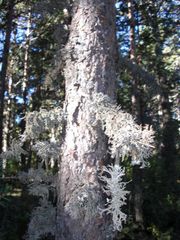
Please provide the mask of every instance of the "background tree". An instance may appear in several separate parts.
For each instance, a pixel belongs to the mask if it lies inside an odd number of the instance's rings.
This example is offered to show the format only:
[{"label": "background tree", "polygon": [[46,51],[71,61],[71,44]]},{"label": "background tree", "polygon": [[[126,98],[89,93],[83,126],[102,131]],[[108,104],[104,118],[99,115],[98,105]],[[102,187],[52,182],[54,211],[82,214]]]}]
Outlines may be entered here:
[{"label": "background tree", "polygon": [[[35,240],[45,235],[47,239],[53,239],[54,233],[57,239],[62,235],[71,238],[74,225],[67,234],[68,226],[76,222],[76,218],[85,219],[82,226],[77,229],[76,234],[88,234],[91,224],[85,230],[85,224],[90,221],[91,216],[87,210],[90,203],[104,205],[107,196],[109,203],[103,211],[103,218],[98,217],[98,211],[92,217],[92,221],[99,220],[96,225],[97,235],[94,228],[92,234],[95,239],[100,235],[107,224],[107,230],[110,239],[113,219],[116,219],[116,229],[121,229],[126,216],[121,211],[119,194],[126,198],[127,191],[120,188],[125,185],[122,181],[123,172],[121,168],[111,166],[106,169],[101,165],[112,161],[110,152],[116,164],[120,161],[126,170],[125,180],[130,181],[135,175],[133,169],[142,165],[143,161],[138,162],[130,150],[134,149],[134,145],[119,144],[120,140],[137,135],[141,138],[141,131],[128,114],[123,115],[108,98],[96,93],[101,92],[116,98],[124,111],[131,113],[136,117],[136,121],[143,124],[152,124],[156,132],[156,146],[153,157],[149,160],[149,168],[137,170],[143,173],[140,179],[142,193],[139,208],[143,217],[143,229],[138,226],[133,206],[137,206],[130,194],[128,205],[123,210],[128,213],[127,224],[116,239],[178,239],[179,233],[178,223],[179,219],[178,180],[179,165],[178,160],[179,149],[178,136],[178,70],[177,1],[117,1],[116,24],[119,43],[119,61],[111,51],[114,46],[110,35],[106,38],[109,22],[113,23],[107,20],[111,11],[104,14],[107,4],[87,1],[78,1],[72,10],[72,1],[65,1],[61,2],[56,0],[38,1],[33,1],[15,1],[9,53],[6,74],[6,81],[4,98],[3,147],[7,152],[0,156],[10,156],[6,162],[6,166],[3,172],[4,176],[0,180],[0,238],[4,240],[10,239],[17,240],[22,239],[26,231],[28,239]],[[1,1],[0,21],[0,44],[1,63],[5,41],[7,22],[8,1]],[[58,224],[56,232],[56,209],[57,203],[54,189],[55,179],[52,173],[56,173],[60,169],[58,181],[63,180],[58,186]],[[139,184],[134,177],[134,185],[130,182],[126,187],[132,192],[137,193],[134,186]],[[119,217],[112,214],[112,205],[113,201],[117,203]],[[28,13],[31,8],[30,36],[27,36]],[[110,72],[111,64],[116,66],[118,78]],[[106,194],[101,192],[100,186],[107,184]],[[87,19],[82,25],[74,24],[80,19]],[[62,211],[65,216],[70,216],[71,222],[61,217]],[[64,186],[70,187],[72,184],[72,189],[60,192]],[[83,176],[75,174],[72,170],[79,169]],[[22,142],[29,155],[23,155]],[[25,79],[26,74],[26,91],[23,91],[22,85]],[[128,118],[134,128],[126,127]],[[12,152],[16,152],[19,159],[15,161]],[[24,185],[14,176],[18,173]],[[92,200],[97,192],[97,196],[100,200]],[[12,139],[23,140],[20,144]],[[60,160],[57,165],[57,158],[61,152]],[[110,44],[110,49],[106,48],[104,44]],[[63,177],[67,170],[68,179]],[[92,183],[92,189],[88,184],[89,179]],[[114,191],[115,197],[108,198]],[[27,195],[27,189],[34,197]],[[93,12],[86,4],[91,4]],[[81,32],[78,37],[75,29]],[[63,111],[62,107],[65,98],[65,106]],[[19,174],[20,169],[27,171]],[[99,173],[102,179],[97,181]],[[73,16],[72,27],[69,25]],[[81,139],[84,147],[80,148]],[[99,144],[97,140],[97,134],[100,138]],[[90,123],[92,128],[85,127]],[[109,187],[112,181],[114,188]],[[81,10],[83,13],[77,20]],[[111,215],[105,216],[109,210]],[[132,168],[132,162],[137,165]],[[99,80],[104,79],[103,85]],[[73,77],[70,73],[73,68]],[[89,36],[83,35],[85,31]],[[129,157],[124,157],[125,152]],[[83,12],[87,9],[87,15]],[[84,163],[78,165],[78,161]],[[90,175],[86,175],[88,169]],[[91,140],[86,141],[88,136]],[[72,180],[74,175],[76,181]],[[72,133],[73,137],[69,140]]]},{"label": "background tree", "polygon": [[[172,71],[167,71],[169,63],[166,57],[166,44],[173,35],[176,40],[177,22],[177,3],[170,1],[148,1],[150,2],[133,1],[134,5],[134,12],[136,27],[135,35],[136,51],[139,66],[128,61],[126,65],[124,64],[123,59],[121,65],[127,71],[122,74],[121,79],[127,79],[120,86],[123,93],[129,89],[132,89],[133,82],[131,80],[128,76],[128,74],[136,73],[132,76],[139,79],[135,87],[140,90],[140,95],[143,105],[143,111],[141,115],[146,123],[153,123],[157,133],[157,157],[152,160],[149,170],[144,171],[143,177],[145,181],[143,184],[144,194],[143,198],[145,202],[143,205],[143,212],[147,217],[147,211],[150,217],[145,219],[145,225],[151,224],[150,229],[156,228],[156,238],[160,237],[165,228],[168,234],[174,237],[173,233],[169,233],[166,226],[176,226],[164,215],[157,215],[158,210],[160,209],[163,202],[163,207],[167,210],[166,215],[169,210],[172,215],[172,209],[168,203],[167,196],[172,194],[172,188],[176,188],[173,192],[177,192],[177,183],[178,175],[175,169],[179,169],[177,161],[178,152],[177,137],[178,132],[176,120],[172,117],[171,93],[175,86],[174,82],[177,76],[176,66]],[[127,19],[128,8],[124,1],[120,1],[119,5],[121,14],[118,20],[121,24],[122,30],[128,27],[128,22],[122,22]],[[125,98],[118,90],[121,105],[124,105],[126,110],[130,109],[130,95]],[[163,122],[168,118],[168,129],[174,129],[175,136],[169,141],[167,138],[173,135],[167,133],[167,129],[163,128]],[[170,157],[170,153],[166,152],[166,145],[165,144],[174,142],[171,147],[167,147],[167,149],[171,149],[173,157]],[[168,191],[168,187],[163,187],[165,181],[168,181],[171,186]],[[152,190],[152,196],[149,192],[152,186],[157,186],[157,191]],[[169,182],[169,178],[171,175],[175,176],[173,183]],[[162,104],[160,99],[163,94],[167,96],[162,98],[167,102]],[[148,73],[143,79],[143,73],[144,67]],[[155,203],[159,202],[157,209],[153,211]],[[149,212],[149,200],[152,204],[152,208]],[[171,204],[177,207],[175,198],[172,197],[175,201]],[[164,161],[172,166],[163,165]],[[179,217],[175,216],[174,215],[175,223]],[[143,80],[145,79],[149,79],[149,84]],[[120,39],[123,43],[128,43],[128,37],[126,42]],[[163,140],[164,136],[166,139],[166,143]],[[163,145],[163,155],[161,148]],[[151,187],[149,185],[150,181],[152,183]],[[154,199],[154,204],[150,201]],[[127,45],[126,50],[130,49]],[[161,188],[161,194],[158,194]],[[160,107],[163,105],[164,110]],[[167,169],[171,169],[172,173]],[[175,59],[178,59],[177,54]],[[122,24],[126,26],[123,28]],[[166,211],[159,211],[162,213]],[[147,87],[151,84],[150,88]],[[175,147],[173,151],[173,146]]]},{"label": "background tree", "polygon": [[[0,79],[1,79],[0,96],[0,136],[0,152],[2,152],[3,140],[3,125],[4,107],[4,96],[6,88],[5,89],[6,83],[6,77],[8,65],[8,61],[10,46],[10,40],[12,28],[13,16],[14,1],[9,1],[7,4],[7,17],[6,32],[4,46],[2,56],[2,65]],[[2,171],[2,165],[1,167],[1,173]]]}]

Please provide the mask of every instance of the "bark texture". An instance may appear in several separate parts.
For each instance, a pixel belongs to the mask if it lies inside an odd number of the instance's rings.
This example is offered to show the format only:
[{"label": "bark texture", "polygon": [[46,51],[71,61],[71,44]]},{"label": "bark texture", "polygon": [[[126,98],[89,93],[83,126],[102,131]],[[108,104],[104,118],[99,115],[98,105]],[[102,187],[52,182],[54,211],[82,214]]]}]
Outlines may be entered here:
[{"label": "bark texture", "polygon": [[66,90],[65,108],[67,113],[67,120],[64,145],[60,166],[58,182],[58,206],[57,233],[56,240],[97,240],[112,239],[111,225],[108,219],[100,216],[98,208],[103,208],[104,201],[98,178],[98,172],[108,157],[107,150],[107,140],[103,132],[99,126],[91,126],[92,119],[96,117],[88,110],[88,101],[94,99],[96,93],[101,92],[106,94],[113,98],[115,97],[115,84],[116,80],[115,67],[116,46],[115,29],[115,10],[114,8],[115,2],[111,0],[81,0],[75,2],[73,18],[72,20],[69,39],[65,49],[65,68]]}]

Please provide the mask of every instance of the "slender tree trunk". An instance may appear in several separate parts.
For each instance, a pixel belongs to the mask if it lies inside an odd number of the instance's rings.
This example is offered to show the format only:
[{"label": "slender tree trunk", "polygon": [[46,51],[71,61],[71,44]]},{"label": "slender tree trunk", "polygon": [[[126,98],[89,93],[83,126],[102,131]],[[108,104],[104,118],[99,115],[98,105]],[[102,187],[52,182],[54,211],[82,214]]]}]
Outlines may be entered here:
[{"label": "slender tree trunk", "polygon": [[[133,180],[133,192],[132,190],[133,198],[133,209],[134,221],[142,226],[143,226],[143,215],[142,206],[143,202],[142,189],[142,169],[139,168],[139,166],[133,166],[132,176]],[[132,104],[132,114],[136,117],[138,124],[143,124],[142,116],[141,101],[140,91],[139,86],[139,82],[137,78],[133,78],[132,81],[132,96],[131,100]],[[134,62],[136,61],[135,48],[135,29],[134,8],[134,1],[132,0],[128,0],[128,13],[130,29],[130,34],[129,38],[130,42],[130,59]]]},{"label": "slender tree trunk", "polygon": [[92,100],[95,94],[99,92],[106,94],[113,98],[115,97],[115,82],[116,78],[115,69],[116,44],[115,33],[115,13],[114,6],[115,2],[111,0],[80,0],[75,2],[74,7],[74,13],[71,25],[71,30],[69,38],[65,51],[65,58],[66,64],[65,68],[66,90],[65,108],[67,113],[67,122],[65,136],[64,147],[60,166],[58,182],[58,204],[57,233],[56,240],[97,240],[112,239],[111,226],[110,222],[106,218],[99,215],[99,208],[102,208],[104,202],[98,178],[98,171],[105,160],[107,161],[107,140],[103,133],[98,126],[93,128],[90,123],[93,116],[88,108],[87,101]]},{"label": "slender tree trunk", "polygon": [[[0,153],[2,152],[3,146],[3,126],[4,108],[4,96],[6,88],[6,78],[8,63],[9,52],[10,46],[10,40],[12,28],[13,16],[14,1],[12,0],[10,0],[8,5],[7,20],[6,29],[6,33],[4,46],[2,62],[2,66],[0,76]],[[0,173],[1,175],[2,164],[0,167]]]},{"label": "slender tree trunk", "polygon": [[[8,68],[9,70],[7,74],[8,80],[7,86],[8,84],[7,91],[7,96],[8,96],[4,107],[4,111],[3,126],[3,152],[6,152],[10,144],[10,129],[12,126],[11,121],[12,123],[11,115],[12,117],[12,100],[13,102],[12,95],[12,88],[13,86],[12,73],[11,69],[13,68],[13,60],[11,60]],[[3,173],[5,172],[7,160],[5,159],[3,159],[3,164],[2,169],[3,167]]]},{"label": "slender tree trunk", "polygon": [[30,40],[31,23],[31,9],[29,9],[27,17],[27,21],[26,38],[25,47],[24,64],[23,76],[22,87],[23,98],[24,106],[24,110],[26,113],[27,99],[27,92],[28,76],[28,66],[29,50],[31,39]]},{"label": "slender tree trunk", "polygon": [[[176,188],[178,175],[177,170],[177,165],[178,156],[176,146],[176,142],[178,130],[178,126],[173,119],[172,112],[172,104],[170,101],[171,89],[170,80],[168,79],[168,75],[166,75],[165,65],[164,64],[162,51],[164,42],[160,37],[160,30],[157,24],[158,19],[157,15],[153,23],[154,36],[156,40],[155,51],[156,57],[155,70],[161,90],[158,97],[158,118],[159,132],[160,132],[158,144],[159,154],[161,158],[164,174],[164,182],[167,181],[166,186],[167,191],[171,192],[173,188]],[[172,176],[170,180],[168,176]]]},{"label": "slender tree trunk", "polygon": [[[26,40],[24,48],[25,53],[24,54],[24,67],[23,71],[22,88],[23,102],[22,111],[21,130],[22,134],[25,130],[26,123],[25,121],[25,117],[24,119],[27,109],[27,104],[28,86],[28,69],[29,55],[29,51],[31,40],[30,32],[31,30],[31,9],[29,9],[28,12],[27,16],[26,31],[25,35],[26,37],[25,41]],[[31,155],[30,153],[28,157],[24,155],[21,156],[22,169],[25,170],[29,169],[31,160]],[[29,143],[24,143],[23,148],[26,149],[27,149],[27,144],[29,147]]]},{"label": "slender tree trunk", "polygon": [[[160,155],[162,159],[162,167],[164,172],[162,178],[164,178],[164,183],[166,184],[166,188],[167,194],[174,193],[172,192],[177,192],[179,187],[177,182],[178,176],[178,169],[177,167],[179,159],[178,157],[178,153],[176,145],[176,139],[178,139],[178,123],[176,123],[172,117],[171,106],[172,108],[171,103],[169,100],[169,94],[170,96],[168,84],[166,77],[167,76],[159,76],[161,87],[160,101],[160,105],[162,113],[161,120],[161,132],[162,130],[161,136]],[[168,177],[171,176],[171,178]]]},{"label": "slender tree trunk", "polygon": [[135,60],[135,26],[134,11],[134,5],[133,0],[128,0],[128,15],[130,27],[130,33],[129,37],[130,41],[130,58],[131,60]]}]

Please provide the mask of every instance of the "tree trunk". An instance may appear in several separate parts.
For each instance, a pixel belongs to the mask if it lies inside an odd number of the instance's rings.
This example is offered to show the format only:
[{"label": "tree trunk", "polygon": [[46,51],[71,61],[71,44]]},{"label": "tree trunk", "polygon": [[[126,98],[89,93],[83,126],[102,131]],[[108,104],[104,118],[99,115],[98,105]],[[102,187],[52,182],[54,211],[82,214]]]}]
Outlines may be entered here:
[{"label": "tree trunk", "polygon": [[[4,110],[3,127],[3,146],[2,148],[3,152],[6,152],[10,144],[11,126],[12,128],[11,120],[12,122],[11,116],[12,118],[12,103],[13,99],[12,96],[13,82],[12,71],[11,69],[13,68],[13,60],[11,60],[9,64],[9,66],[7,72],[8,72],[7,75],[8,80],[7,87],[7,99],[5,103],[4,104]],[[8,160],[4,159],[2,161],[3,177],[6,169],[7,161]]]},{"label": "tree trunk", "polygon": [[134,7],[133,0],[128,0],[128,15],[130,27],[130,33],[129,37],[130,41],[130,59],[133,60],[135,59],[135,26],[134,11]]},{"label": "tree trunk", "polygon": [[[132,193],[133,197],[133,214],[135,223],[136,223],[143,227],[143,215],[142,206],[143,202],[142,189],[142,168],[141,170],[139,166],[133,166],[132,176],[133,182],[133,189]],[[138,79],[136,78],[132,78],[132,96],[131,100],[132,104],[132,115],[136,117],[138,124],[143,124],[143,120],[142,117],[143,115],[141,107],[142,97],[140,93],[139,84],[140,84]],[[130,29],[130,34],[129,38],[130,42],[130,59],[134,62],[136,61],[135,48],[135,29],[134,8],[134,1],[132,0],[128,0],[128,13]]]},{"label": "tree trunk", "polygon": [[[158,144],[159,154],[161,157],[163,173],[163,183],[166,184],[166,188],[167,194],[173,193],[173,191],[176,192],[178,175],[178,156],[176,144],[176,139],[178,139],[178,124],[176,124],[173,118],[172,109],[172,104],[170,100],[171,92],[171,87],[170,81],[174,82],[168,75],[165,69],[165,65],[163,59],[163,55],[162,51],[164,42],[160,37],[160,30],[159,25],[156,24],[158,20],[157,14],[154,18],[153,26],[154,36],[156,40],[155,51],[156,58],[155,71],[157,76],[161,91],[159,93],[158,119],[159,121],[159,132],[160,132]],[[171,178],[168,177],[171,176]]]},{"label": "tree trunk", "polygon": [[[179,159],[176,144],[176,142],[178,138],[178,124],[173,118],[171,110],[172,105],[169,99],[170,92],[167,81],[166,76],[159,76],[159,80],[161,85],[160,104],[161,109],[162,113],[162,116],[160,116],[161,122],[161,136],[160,155],[162,159],[162,163],[163,175],[162,174],[163,183],[166,184],[166,194],[168,195],[178,191],[177,189],[179,188],[177,181],[179,175],[178,167],[177,169]],[[170,178],[168,177],[171,176]]]},{"label": "tree trunk", "polygon": [[[21,89],[23,98],[22,113],[22,118],[20,126],[21,126],[21,132],[22,134],[25,130],[26,124],[25,117],[27,109],[28,101],[27,103],[28,89],[28,72],[29,54],[29,50],[31,42],[31,8],[28,9],[27,17],[25,38],[25,42],[24,51],[25,51],[24,56],[24,65],[23,74],[22,85]],[[22,154],[21,159],[22,170],[26,172],[29,168],[31,164],[31,154],[29,154],[28,158],[27,156]],[[23,148],[26,149],[28,149],[29,143],[27,142],[23,144]]]},{"label": "tree trunk", "polygon": [[116,48],[115,27],[115,10],[114,8],[115,2],[110,0],[81,0],[75,1],[69,39],[65,49],[65,60],[66,64],[65,68],[66,90],[65,108],[67,113],[67,120],[64,145],[62,157],[60,164],[58,183],[58,206],[57,229],[56,240],[97,240],[112,239],[111,225],[108,219],[99,215],[99,208],[103,208],[104,202],[102,192],[98,178],[98,171],[103,163],[108,158],[107,149],[107,140],[100,127],[92,127],[90,123],[93,116],[89,111],[87,101],[92,100],[96,93],[100,92],[106,94],[112,98],[115,98],[115,82],[116,78],[115,67]]},{"label": "tree trunk", "polygon": [[[4,106],[4,100],[5,86],[7,70],[8,65],[8,61],[10,45],[10,40],[12,28],[13,16],[14,1],[12,0],[13,1],[9,1],[8,8],[7,16],[6,33],[4,46],[3,53],[2,62],[2,66],[0,76],[0,153],[2,152],[3,146],[3,124]],[[2,166],[1,164],[0,169],[0,173],[1,175]]]}]

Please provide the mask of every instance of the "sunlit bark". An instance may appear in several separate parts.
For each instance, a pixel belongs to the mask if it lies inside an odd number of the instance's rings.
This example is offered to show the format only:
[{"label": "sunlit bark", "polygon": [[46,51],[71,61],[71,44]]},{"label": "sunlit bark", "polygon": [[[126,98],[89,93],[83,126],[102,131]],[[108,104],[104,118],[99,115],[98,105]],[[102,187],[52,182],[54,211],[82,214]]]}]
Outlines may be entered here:
[{"label": "sunlit bark", "polygon": [[55,240],[86,240],[97,239],[95,240],[111,239],[112,235],[108,233],[111,226],[108,220],[100,216],[98,208],[102,207],[103,201],[102,193],[98,179],[98,171],[103,163],[107,160],[107,140],[103,132],[96,126],[92,127],[90,123],[93,117],[89,111],[87,101],[93,99],[95,93],[101,92],[106,94],[113,98],[115,97],[115,82],[116,78],[115,69],[116,45],[115,32],[115,18],[114,1],[108,0],[82,0],[75,2],[73,19],[71,24],[69,40],[66,46],[64,56],[66,65],[65,67],[66,91],[65,107],[67,114],[67,121],[64,146],[63,153],[60,165],[58,184],[58,222],[57,227],[58,233]]}]

